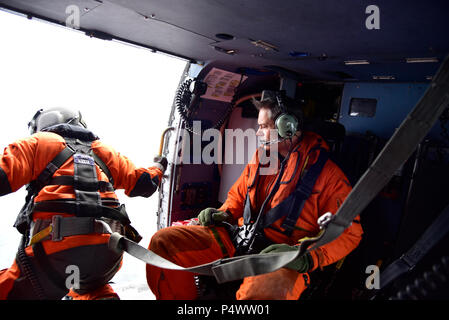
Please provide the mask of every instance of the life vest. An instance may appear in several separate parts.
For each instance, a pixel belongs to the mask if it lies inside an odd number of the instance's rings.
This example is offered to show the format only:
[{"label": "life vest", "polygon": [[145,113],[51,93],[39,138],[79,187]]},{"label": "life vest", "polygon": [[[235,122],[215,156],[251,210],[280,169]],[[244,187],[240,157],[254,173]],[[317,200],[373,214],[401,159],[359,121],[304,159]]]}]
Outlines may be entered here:
[{"label": "life vest", "polygon": [[[33,236],[52,223],[52,239],[77,234],[86,234],[95,232],[92,226],[93,219],[105,219],[109,221],[116,221],[123,226],[125,235],[138,242],[141,238],[137,231],[132,227],[124,205],[119,203],[117,199],[102,199],[99,192],[114,191],[113,179],[108,168],[104,163],[92,150],[91,143],[99,138],[88,130],[65,124],[59,124],[43,130],[56,133],[62,136],[66,142],[66,146],[46,167],[40,174],[37,179],[27,185],[28,193],[26,197],[26,202],[19,214],[14,225],[22,234]],[[36,202],[33,200],[46,185],[68,185],[74,188],[75,199],[61,199]],[[31,230],[33,213],[38,211],[72,214],[76,217],[53,219],[45,225],[39,226],[37,230]],[[54,176],[55,172],[72,157],[74,165],[73,175]],[[107,175],[109,181],[99,181],[96,172],[96,165]]]}]

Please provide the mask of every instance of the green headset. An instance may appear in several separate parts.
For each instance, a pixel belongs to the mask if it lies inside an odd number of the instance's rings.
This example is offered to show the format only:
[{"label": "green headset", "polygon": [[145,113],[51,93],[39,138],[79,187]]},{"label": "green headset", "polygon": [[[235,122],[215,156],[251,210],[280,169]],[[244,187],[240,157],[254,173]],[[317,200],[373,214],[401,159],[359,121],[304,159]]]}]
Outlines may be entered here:
[{"label": "green headset", "polygon": [[280,110],[280,111],[274,120],[275,122],[275,128],[277,131],[280,138],[285,139],[289,139],[294,136],[298,129],[299,122],[296,116],[289,112],[286,107],[284,102],[285,98],[285,91],[277,91],[265,90],[262,92],[261,101],[268,99],[276,101]]}]

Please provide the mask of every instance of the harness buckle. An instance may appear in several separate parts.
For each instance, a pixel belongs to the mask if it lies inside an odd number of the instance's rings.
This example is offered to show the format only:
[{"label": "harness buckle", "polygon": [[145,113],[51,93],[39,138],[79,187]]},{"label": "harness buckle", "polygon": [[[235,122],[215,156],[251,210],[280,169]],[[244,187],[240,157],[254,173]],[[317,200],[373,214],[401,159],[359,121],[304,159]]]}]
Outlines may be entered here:
[{"label": "harness buckle", "polygon": [[408,256],[405,254],[404,254],[398,259],[401,261],[408,267],[408,271],[410,271],[414,269],[415,265],[416,264],[412,262],[414,261],[410,261]]},{"label": "harness buckle", "polygon": [[344,219],[339,218],[338,215],[334,215],[330,212],[328,212],[320,216],[317,220],[317,222],[321,230],[325,228],[331,223],[338,226],[345,228],[346,228],[352,224],[352,222],[348,224],[344,220]]},{"label": "harness buckle", "polygon": [[324,214],[317,219],[317,223],[318,223],[320,229],[324,229],[334,218],[334,217],[331,212],[328,212]]},{"label": "harness buckle", "polygon": [[54,215],[53,217],[52,215],[52,221],[51,223],[52,229],[50,233],[52,241],[61,241],[63,237],[61,236],[60,231],[60,226],[62,218],[62,217],[58,215]]}]

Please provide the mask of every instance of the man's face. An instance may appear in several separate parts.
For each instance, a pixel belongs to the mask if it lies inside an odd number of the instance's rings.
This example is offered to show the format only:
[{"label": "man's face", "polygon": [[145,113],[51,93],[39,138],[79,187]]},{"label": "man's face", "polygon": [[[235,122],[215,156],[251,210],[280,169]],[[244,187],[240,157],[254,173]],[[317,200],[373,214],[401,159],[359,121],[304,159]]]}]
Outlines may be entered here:
[{"label": "man's face", "polygon": [[289,151],[290,147],[296,143],[297,139],[299,139],[301,135],[301,131],[297,131],[291,139],[280,139],[278,133],[278,132],[275,128],[275,122],[270,118],[271,112],[268,108],[261,108],[258,115],[258,129],[256,135],[263,146],[264,150],[272,152],[278,152],[284,156]]},{"label": "man's face", "polygon": [[270,144],[265,144],[271,141],[276,141],[278,137],[277,136],[277,132],[275,129],[275,123],[270,117],[271,111],[265,108],[261,108],[259,112],[258,117],[258,129],[256,133],[265,149],[269,149]]}]

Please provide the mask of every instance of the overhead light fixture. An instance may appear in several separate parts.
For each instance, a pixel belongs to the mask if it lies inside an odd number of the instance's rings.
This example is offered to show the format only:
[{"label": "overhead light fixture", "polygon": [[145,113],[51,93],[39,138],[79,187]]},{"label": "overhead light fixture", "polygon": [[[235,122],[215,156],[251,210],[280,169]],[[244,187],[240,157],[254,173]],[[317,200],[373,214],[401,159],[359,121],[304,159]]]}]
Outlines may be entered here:
[{"label": "overhead light fixture", "polygon": [[228,54],[232,55],[236,53],[237,51],[233,49],[228,49],[230,50],[226,50],[225,53]]},{"label": "overhead light fixture", "polygon": [[233,55],[237,53],[237,51],[233,49],[225,49],[217,46],[213,46],[214,49],[218,51],[229,55]]},{"label": "overhead light fixture", "polygon": [[260,47],[268,51],[272,50],[275,51],[279,51],[278,48],[274,45],[265,41],[259,40],[255,41],[251,41],[251,43],[255,46]]},{"label": "overhead light fixture", "polygon": [[348,61],[344,61],[345,65],[366,65],[371,63],[367,60],[346,60]]},{"label": "overhead light fixture", "polygon": [[434,63],[439,62],[438,58],[434,57],[429,57],[425,58],[406,58],[406,62],[409,63]]},{"label": "overhead light fixture", "polygon": [[394,80],[396,79],[395,76],[389,75],[375,75],[371,78],[373,78],[373,80]]}]

